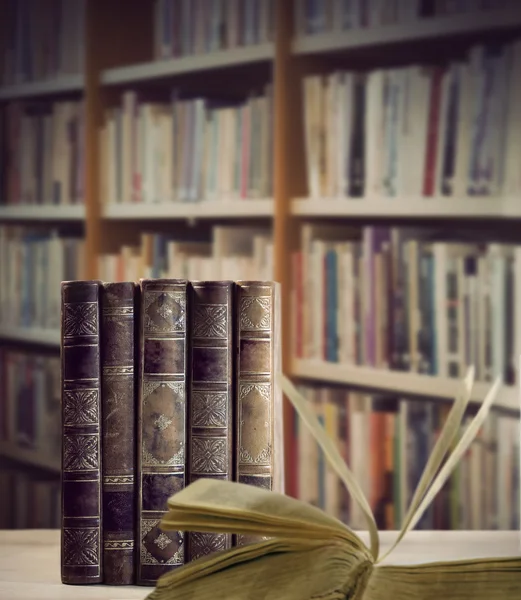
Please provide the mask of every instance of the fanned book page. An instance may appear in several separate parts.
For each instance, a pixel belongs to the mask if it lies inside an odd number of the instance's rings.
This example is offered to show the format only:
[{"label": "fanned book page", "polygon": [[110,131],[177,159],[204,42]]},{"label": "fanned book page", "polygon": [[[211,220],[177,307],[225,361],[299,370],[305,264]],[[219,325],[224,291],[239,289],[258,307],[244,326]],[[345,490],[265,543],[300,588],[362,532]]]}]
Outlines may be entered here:
[{"label": "fanned book page", "polygon": [[[220,532],[265,536],[264,541],[224,551],[195,561],[160,578],[147,600],[183,600],[243,598],[247,599],[322,600],[387,600],[391,598],[422,600],[459,600],[465,598],[476,600],[518,600],[521,596],[521,554],[514,546],[500,549],[490,545],[490,555],[471,546],[472,555],[462,556],[468,545],[456,552],[453,543],[433,554],[429,541],[411,550],[411,561],[396,560],[395,549],[418,521],[448,477],[484,422],[499,388],[498,380],[492,387],[476,415],[458,440],[457,435],[472,390],[473,374],[472,369],[465,379],[423,473],[400,532],[390,541],[387,533],[380,537],[368,503],[358,483],[306,403],[288,379],[278,373],[278,382],[323,451],[330,465],[346,486],[352,498],[360,507],[367,520],[368,534],[362,538],[338,520],[303,502],[272,491],[238,483],[201,479],[168,499],[168,511],[159,525],[164,530]],[[453,532],[461,542],[465,533]],[[381,537],[385,538],[384,551],[380,549]]]}]

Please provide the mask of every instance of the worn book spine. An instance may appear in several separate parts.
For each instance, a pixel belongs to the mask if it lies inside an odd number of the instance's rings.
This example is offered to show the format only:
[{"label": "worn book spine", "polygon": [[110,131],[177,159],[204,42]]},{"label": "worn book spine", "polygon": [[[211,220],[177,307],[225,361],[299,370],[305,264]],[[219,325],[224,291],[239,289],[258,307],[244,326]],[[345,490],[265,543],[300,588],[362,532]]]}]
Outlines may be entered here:
[{"label": "worn book spine", "polygon": [[159,577],[168,571],[184,564],[185,536],[183,532],[164,532],[159,527],[161,518],[167,512],[167,499],[185,486],[187,336],[187,280],[154,279],[141,281],[139,394],[138,413],[138,535],[139,541],[137,583],[143,585],[154,585]]},{"label": "worn book spine", "polygon": [[136,353],[135,346],[137,285],[131,282],[103,284],[100,291],[101,328],[102,400],[102,461],[103,551],[103,583],[113,585],[129,585],[134,583],[135,561],[136,497],[135,476],[136,454]]},{"label": "worn book spine", "polygon": [[[249,281],[238,281],[236,285],[236,335],[237,353],[236,380],[236,481],[280,492],[284,492],[284,467],[282,421],[282,394],[275,384],[275,373],[281,370],[280,306],[280,286],[277,282]],[[255,536],[238,535],[236,539],[237,546],[259,540]]]},{"label": "worn book spine", "polygon": [[61,331],[62,390],[62,516],[61,539],[61,579],[64,584],[93,584],[102,582],[101,546],[102,542],[101,521],[101,446],[100,431],[101,420],[99,287],[101,282],[93,281],[62,282]]},{"label": "worn book spine", "polygon": [[[191,363],[188,426],[188,483],[204,478],[231,480],[233,476],[233,363],[234,357],[233,334],[233,308],[234,284],[230,281],[212,281],[208,282],[194,282],[190,287],[191,318],[189,331]],[[187,535],[186,562],[190,561],[205,555],[231,547],[231,536],[223,533],[206,533],[192,532]]]}]

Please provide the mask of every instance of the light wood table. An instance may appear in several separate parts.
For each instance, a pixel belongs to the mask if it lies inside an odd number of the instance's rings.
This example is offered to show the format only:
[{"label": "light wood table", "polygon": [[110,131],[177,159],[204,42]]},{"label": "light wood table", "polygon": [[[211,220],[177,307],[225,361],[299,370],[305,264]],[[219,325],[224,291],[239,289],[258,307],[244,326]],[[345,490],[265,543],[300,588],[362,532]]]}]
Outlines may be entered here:
[{"label": "light wood table", "polygon": [[[98,585],[86,586],[68,586],[60,583],[60,571],[59,531],[37,530],[25,530],[21,531],[0,531],[0,600],[143,600],[153,588],[145,587],[119,587]],[[521,556],[520,534],[516,532],[427,532],[419,531],[408,534],[398,547],[385,562],[399,564],[496,556]],[[382,532],[381,537],[382,549],[386,549],[396,536],[396,532]],[[367,533],[360,533],[361,537],[368,543]]]}]

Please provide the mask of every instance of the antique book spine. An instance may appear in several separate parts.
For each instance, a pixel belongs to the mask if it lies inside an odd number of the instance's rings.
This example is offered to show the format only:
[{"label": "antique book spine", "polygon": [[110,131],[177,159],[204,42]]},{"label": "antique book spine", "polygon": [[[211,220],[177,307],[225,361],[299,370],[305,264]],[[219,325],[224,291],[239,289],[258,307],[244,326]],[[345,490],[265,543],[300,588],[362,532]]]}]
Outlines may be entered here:
[{"label": "antique book spine", "polygon": [[101,328],[102,400],[102,458],[103,554],[103,583],[114,585],[129,585],[134,583],[135,559],[135,533],[136,521],[135,498],[136,430],[136,351],[135,346],[137,285],[131,282],[103,284],[100,291]]},{"label": "antique book spine", "polygon": [[[281,370],[280,308],[280,286],[277,282],[239,281],[236,285],[236,329],[237,333],[236,400],[236,481],[284,493],[284,468],[282,418],[282,393],[275,384],[275,373]],[[253,536],[237,535],[236,544],[242,545],[259,539]]]},{"label": "antique book spine", "polygon": [[[234,357],[233,334],[233,306],[234,284],[230,281],[213,281],[209,282],[194,282],[190,287],[190,299],[191,315],[189,331],[191,361],[190,388],[188,414],[188,467],[187,480],[189,484],[201,477],[228,480],[233,478],[233,448],[232,444],[233,428],[233,365]],[[186,562],[231,547],[231,535],[220,533],[208,533],[190,532],[186,540]]]},{"label": "antique book spine", "polygon": [[100,420],[101,416],[99,291],[100,281],[73,281],[62,283],[61,331],[62,389],[62,510],[61,545],[61,579],[64,584],[93,584],[102,582],[101,543],[101,457]]},{"label": "antique book spine", "polygon": [[159,527],[160,521],[167,509],[167,499],[185,486],[186,397],[187,349],[187,280],[154,279],[141,281],[139,390],[138,413],[138,536],[139,541],[137,583],[143,585],[154,585],[159,577],[168,571],[184,564],[185,537],[183,532],[163,532]]}]

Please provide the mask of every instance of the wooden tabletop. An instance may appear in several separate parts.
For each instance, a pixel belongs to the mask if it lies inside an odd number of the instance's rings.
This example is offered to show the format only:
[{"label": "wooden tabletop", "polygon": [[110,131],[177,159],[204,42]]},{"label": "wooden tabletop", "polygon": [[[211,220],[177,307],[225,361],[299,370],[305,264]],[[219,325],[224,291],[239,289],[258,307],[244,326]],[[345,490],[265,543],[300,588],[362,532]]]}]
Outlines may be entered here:
[{"label": "wooden tabletop", "polygon": [[[17,530],[15,531],[0,531],[0,600],[144,600],[152,588],[145,587],[121,587],[97,585],[87,586],[68,586],[60,583],[60,571],[59,530]],[[520,536],[519,532],[427,532],[420,531],[409,533],[395,551],[391,554],[386,562],[397,564],[408,564],[438,560],[455,560],[465,558],[512,556],[521,556]],[[382,532],[381,537],[382,549],[386,549],[396,536],[396,532]],[[367,542],[369,537],[364,533],[360,536]]]}]

